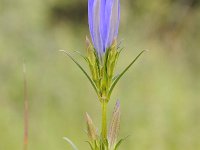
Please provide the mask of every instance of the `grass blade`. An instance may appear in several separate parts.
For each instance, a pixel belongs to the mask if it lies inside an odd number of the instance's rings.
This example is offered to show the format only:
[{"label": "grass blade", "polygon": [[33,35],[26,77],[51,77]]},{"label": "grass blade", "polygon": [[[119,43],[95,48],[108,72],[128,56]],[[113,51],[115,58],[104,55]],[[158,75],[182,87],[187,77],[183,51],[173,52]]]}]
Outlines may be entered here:
[{"label": "grass blade", "polygon": [[88,61],[86,57],[81,53],[78,51],[74,51],[74,53],[78,54],[80,56],[86,61]]},{"label": "grass blade", "polygon": [[78,149],[74,143],[69,139],[67,137],[63,137],[64,141],[65,140],[72,146],[73,150],[78,150]]},{"label": "grass blade", "polygon": [[95,150],[95,148],[93,148],[92,144],[88,141],[86,141],[89,145],[91,149],[91,150]]},{"label": "grass blade", "polygon": [[118,82],[119,80],[126,72],[136,61],[146,50],[143,50],[143,51],[139,53],[135,59],[124,69],[124,71],[120,74],[119,75],[115,80],[111,86],[110,91],[109,89],[109,94],[108,95],[110,96],[114,88]]},{"label": "grass blade", "polygon": [[70,53],[64,50],[59,50],[62,52],[63,52],[76,64],[86,76],[90,82],[94,89],[98,96],[98,91],[94,83],[90,77],[80,64],[72,57]]},{"label": "grass blade", "polygon": [[115,146],[114,150],[117,150],[119,146],[120,146],[122,142],[126,140],[129,136],[128,136],[124,138],[123,138],[120,140],[118,142]]}]

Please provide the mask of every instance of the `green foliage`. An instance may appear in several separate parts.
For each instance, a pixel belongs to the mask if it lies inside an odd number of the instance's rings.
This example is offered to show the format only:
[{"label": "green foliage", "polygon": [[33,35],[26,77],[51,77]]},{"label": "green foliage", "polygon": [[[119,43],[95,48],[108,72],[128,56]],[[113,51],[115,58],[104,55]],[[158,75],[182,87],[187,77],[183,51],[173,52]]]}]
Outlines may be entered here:
[{"label": "green foliage", "polygon": [[90,77],[80,64],[72,57],[70,53],[64,50],[59,50],[65,53],[65,55],[66,53],[68,57],[69,55],[69,57],[78,67],[79,68],[80,68],[82,72],[83,72],[90,82],[92,86],[98,95],[97,89],[94,83]]},{"label": "green foliage", "polygon": [[112,82],[114,71],[115,66],[119,55],[119,52],[117,47],[117,43],[118,42],[114,41],[111,47],[107,49],[107,50],[103,57],[100,59],[97,55],[96,51],[88,39],[86,39],[87,47],[87,53],[88,63],[92,77],[93,80],[98,90],[98,96],[100,101],[103,102],[103,101],[108,102],[110,98],[108,95],[109,89]]},{"label": "green foliage", "polygon": [[109,93],[108,94],[110,98],[110,94],[111,96],[113,90],[117,83],[120,79],[128,70],[137,60],[145,51],[146,50],[142,51],[129,65],[122,71],[123,72],[113,78],[113,82],[109,90]]},{"label": "green foliage", "polygon": [[[62,50],[61,51],[65,53],[81,70],[86,76],[92,85],[96,92],[100,102],[101,102],[102,108],[102,125],[101,134],[98,138],[97,131],[97,130],[92,120],[88,114],[86,113],[87,130],[88,136],[90,140],[88,142],[92,150],[110,150],[117,149],[117,148],[120,144],[122,140],[120,140],[116,145],[116,142],[118,134],[120,122],[120,106],[119,101],[116,105],[111,122],[111,123],[108,135],[107,132],[107,103],[109,102],[112,91],[117,83],[120,79],[126,72],[136,61],[143,53],[144,51],[141,52],[124,70],[118,77],[114,76],[115,65],[116,65],[121,49],[119,51],[119,47],[116,40],[114,40],[112,45],[106,51],[106,52],[103,57],[99,58],[95,49],[87,37],[86,36],[87,56],[80,55],[87,61],[90,70],[91,76],[91,78],[88,74],[78,62],[71,56],[69,52]],[[79,51],[78,54],[80,54]]]}]

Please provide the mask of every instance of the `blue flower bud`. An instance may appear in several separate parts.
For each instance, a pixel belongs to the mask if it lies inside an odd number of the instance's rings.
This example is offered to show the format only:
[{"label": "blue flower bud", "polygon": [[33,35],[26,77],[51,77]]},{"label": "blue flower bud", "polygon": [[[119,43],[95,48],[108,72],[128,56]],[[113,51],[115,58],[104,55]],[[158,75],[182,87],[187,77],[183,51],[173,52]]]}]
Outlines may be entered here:
[{"label": "blue flower bud", "polygon": [[118,34],[119,23],[120,17],[120,0],[88,0],[88,18],[89,26],[91,37],[95,50],[96,50],[99,57],[101,59],[103,55],[106,51],[112,44],[115,39],[117,38]]}]

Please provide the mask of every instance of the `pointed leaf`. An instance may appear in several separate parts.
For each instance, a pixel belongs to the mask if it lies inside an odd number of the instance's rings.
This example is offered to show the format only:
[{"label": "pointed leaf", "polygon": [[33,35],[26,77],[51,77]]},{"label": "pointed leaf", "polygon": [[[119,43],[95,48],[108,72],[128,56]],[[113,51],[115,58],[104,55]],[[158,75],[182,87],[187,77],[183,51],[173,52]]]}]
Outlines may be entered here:
[{"label": "pointed leaf", "polygon": [[136,61],[146,50],[143,50],[143,51],[139,53],[135,59],[127,66],[124,70],[116,79],[111,86],[110,90],[109,91],[109,96],[110,96],[115,86],[118,82],[119,80],[126,72]]},{"label": "pointed leaf", "polygon": [[74,143],[69,139],[67,137],[63,137],[64,141],[65,140],[72,146],[73,150],[78,150],[78,149]]},{"label": "pointed leaf", "polygon": [[93,147],[91,142],[87,141],[86,141],[89,145],[92,150],[95,150]]},{"label": "pointed leaf", "polygon": [[120,48],[119,46],[117,49],[120,54],[124,49],[124,47]]},{"label": "pointed leaf", "polygon": [[98,96],[98,91],[94,83],[90,77],[80,64],[72,57],[70,53],[64,50],[59,50],[62,52],[63,52],[76,64],[86,76],[90,82],[94,89]]},{"label": "pointed leaf", "polygon": [[74,51],[74,53],[78,54],[80,56],[86,61],[88,61],[87,57],[86,57],[81,53],[78,51]]},{"label": "pointed leaf", "polygon": [[118,78],[120,74],[118,74],[114,76],[112,80],[113,81],[114,81]]},{"label": "pointed leaf", "polygon": [[126,140],[129,136],[126,137],[121,139],[120,139],[116,145],[115,146],[114,150],[118,150],[117,149],[121,144],[122,142]]}]

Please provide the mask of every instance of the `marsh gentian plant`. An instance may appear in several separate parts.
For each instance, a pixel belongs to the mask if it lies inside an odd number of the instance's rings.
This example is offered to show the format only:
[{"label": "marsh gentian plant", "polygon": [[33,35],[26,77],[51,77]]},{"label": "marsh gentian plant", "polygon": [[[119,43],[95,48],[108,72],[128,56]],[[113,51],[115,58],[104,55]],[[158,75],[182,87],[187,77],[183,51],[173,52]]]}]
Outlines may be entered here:
[{"label": "marsh gentian plant", "polygon": [[[91,38],[91,42],[86,36],[86,47],[87,55],[85,56],[81,55],[87,63],[90,71],[90,75],[86,72],[84,68],[77,62],[69,52],[62,50],[66,54],[70,57],[86,76],[90,82],[96,93],[102,108],[102,122],[101,131],[99,134],[90,116],[86,112],[87,132],[89,138],[88,142],[92,150],[116,150],[119,146],[123,139],[117,141],[117,137],[119,129],[120,123],[120,105],[119,101],[117,101],[110,124],[108,131],[107,126],[107,106],[111,96],[113,90],[119,80],[125,73],[134,63],[140,56],[144,51],[141,52],[121,73],[116,75],[114,72],[117,61],[122,49],[117,39],[118,35],[118,31],[120,19],[120,0],[88,0],[88,21]],[[72,145],[75,150],[77,150],[77,148],[68,138],[64,138]]]}]

